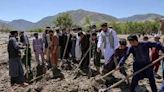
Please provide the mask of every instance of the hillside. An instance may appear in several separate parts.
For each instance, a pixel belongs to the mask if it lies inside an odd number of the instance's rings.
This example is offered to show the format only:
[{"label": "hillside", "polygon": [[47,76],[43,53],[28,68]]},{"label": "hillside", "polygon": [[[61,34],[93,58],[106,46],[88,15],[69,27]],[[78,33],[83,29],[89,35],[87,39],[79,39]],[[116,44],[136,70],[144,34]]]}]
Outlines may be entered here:
[{"label": "hillside", "polygon": [[27,30],[33,26],[33,23],[22,19],[18,19],[20,20],[14,20],[8,23],[9,25],[14,27],[15,28],[19,30],[24,30],[22,31]]},{"label": "hillside", "polygon": [[149,13],[151,14],[148,14],[136,15],[125,18],[121,18],[120,21],[140,21],[153,20],[163,18],[164,16],[157,14]]},{"label": "hillside", "polygon": [[12,22],[1,20],[0,21],[0,29],[3,25],[3,27],[14,29],[21,30],[27,30],[39,28],[42,28],[46,26],[54,26],[54,23],[53,23],[57,17],[63,14],[63,13],[67,13],[71,15],[72,17],[73,23],[77,25],[84,25],[85,23],[85,18],[88,17],[90,18],[92,24],[107,22],[115,21],[119,21],[123,22],[128,21],[140,21],[153,20],[158,19],[164,17],[163,15],[156,14],[152,13],[146,14],[140,14],[132,16],[131,16],[124,18],[117,18],[110,15],[100,13],[79,9],[77,10],[73,10],[69,11],[56,14],[57,15],[50,16],[43,18],[39,21],[35,23],[33,23],[29,21],[21,19],[10,21]]},{"label": "hillside", "polygon": [[[98,13],[84,10],[80,9],[78,10],[74,10],[65,12],[63,13],[67,13],[71,15],[72,17],[73,23],[77,25],[83,25],[85,22],[85,18],[88,17],[90,18],[92,24],[93,23],[99,23],[113,21],[117,21],[117,18],[114,17],[109,15]],[[57,17],[58,16],[62,15],[62,13],[59,13],[59,14],[52,16],[46,17],[36,23],[35,23],[34,27],[38,27],[51,26],[53,25],[53,23]]]}]

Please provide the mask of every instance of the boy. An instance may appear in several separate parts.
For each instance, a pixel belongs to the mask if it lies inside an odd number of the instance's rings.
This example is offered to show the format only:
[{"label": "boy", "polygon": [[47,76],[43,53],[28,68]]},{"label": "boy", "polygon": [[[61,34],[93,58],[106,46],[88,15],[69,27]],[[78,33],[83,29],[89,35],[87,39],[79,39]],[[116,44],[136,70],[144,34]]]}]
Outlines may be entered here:
[{"label": "boy", "polygon": [[[86,36],[88,35],[84,35],[82,32],[78,33],[79,37],[80,35],[80,46],[81,44],[82,57],[85,55],[90,46],[89,47],[90,43],[89,45],[90,42],[88,37]],[[80,68],[84,73],[88,73],[89,69],[89,62],[90,64],[89,59],[89,53],[87,53],[86,57],[85,57],[80,66]]]},{"label": "boy", "polygon": [[[104,74],[109,72],[116,68],[116,67],[121,59],[127,52],[129,48],[128,49],[126,39],[120,39],[119,44],[120,44],[119,48],[115,50],[115,52],[110,59],[108,64],[104,65],[104,66],[103,69],[104,67],[103,72]],[[125,69],[124,67],[120,69],[120,72],[125,76],[127,76],[127,72],[126,74]]]},{"label": "boy", "polygon": [[101,56],[101,52],[97,52],[97,42],[98,42],[97,38],[97,34],[96,33],[92,33],[92,46],[91,44],[92,48],[92,54],[94,62],[94,64],[96,68],[97,71],[100,72],[100,66],[101,66],[100,62]]},{"label": "boy", "polygon": [[[159,44],[151,42],[139,42],[137,36],[135,35],[130,35],[129,37],[128,35],[128,40],[131,46],[129,49],[128,53],[126,53],[124,57],[121,60],[117,68],[122,65],[123,65],[125,61],[128,57],[130,54],[131,53],[132,53],[134,61],[133,66],[133,68],[134,72],[135,72],[150,64],[151,63],[149,55],[149,48],[155,47],[160,50],[162,50],[163,53],[164,51],[164,47]],[[135,89],[138,84],[138,81],[144,78],[148,78],[149,80],[149,81],[151,88],[152,92],[157,92],[157,88],[155,82],[155,80],[153,72],[153,68],[151,67],[147,69],[146,69],[142,72],[134,76],[133,76],[131,84],[131,92],[135,92]]]}]

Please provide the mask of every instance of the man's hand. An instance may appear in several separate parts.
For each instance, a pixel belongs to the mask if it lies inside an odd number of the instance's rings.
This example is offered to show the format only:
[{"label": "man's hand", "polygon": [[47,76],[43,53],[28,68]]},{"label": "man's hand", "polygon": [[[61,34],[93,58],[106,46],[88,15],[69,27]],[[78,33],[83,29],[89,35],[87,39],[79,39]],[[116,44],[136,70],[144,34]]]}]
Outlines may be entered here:
[{"label": "man's hand", "polygon": [[99,49],[101,48],[97,48],[97,51],[99,54],[101,50]]},{"label": "man's hand", "polygon": [[116,69],[117,71],[120,67],[118,64],[116,67]]}]

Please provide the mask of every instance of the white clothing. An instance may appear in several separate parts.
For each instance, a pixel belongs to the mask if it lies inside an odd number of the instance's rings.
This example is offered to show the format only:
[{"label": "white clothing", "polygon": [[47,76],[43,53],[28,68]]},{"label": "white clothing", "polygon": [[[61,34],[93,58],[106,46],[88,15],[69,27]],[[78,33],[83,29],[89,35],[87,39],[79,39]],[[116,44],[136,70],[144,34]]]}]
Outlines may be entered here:
[{"label": "white clothing", "polygon": [[[107,31],[108,32],[101,31],[101,32],[98,39],[98,45],[97,43],[98,48],[101,48],[99,49],[103,48],[102,52],[104,56],[105,60],[105,64],[107,64],[110,58],[114,53],[115,51],[119,46],[119,38],[117,36],[116,32],[112,29],[109,28]],[[112,32],[113,39],[114,43],[113,42],[114,48],[112,48],[112,44],[111,46],[109,39],[109,36],[111,33]],[[104,40],[105,38],[105,42]]]},{"label": "white clothing", "polygon": [[76,60],[80,60],[82,55],[80,43],[80,38],[77,34],[76,39],[76,43],[75,50],[75,54]]}]

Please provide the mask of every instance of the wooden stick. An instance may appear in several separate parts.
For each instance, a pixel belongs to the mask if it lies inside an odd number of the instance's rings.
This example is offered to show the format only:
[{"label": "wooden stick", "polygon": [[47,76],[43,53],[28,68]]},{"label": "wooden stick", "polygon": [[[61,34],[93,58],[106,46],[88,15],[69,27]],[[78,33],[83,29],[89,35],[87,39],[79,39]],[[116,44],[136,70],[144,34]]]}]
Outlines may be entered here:
[{"label": "wooden stick", "polygon": [[[78,66],[75,70],[75,71],[78,70],[82,62],[87,55],[89,51],[91,48],[91,46],[84,55],[80,62]],[[30,81],[31,82],[32,82],[46,75],[47,74],[43,74],[39,76],[38,76]],[[52,68],[47,71],[50,71],[54,68]]]},{"label": "wooden stick", "polygon": [[[46,75],[46,74],[46,73],[39,76],[36,77],[29,82],[32,82]],[[50,71],[54,68],[51,68],[47,71]]]},{"label": "wooden stick", "polygon": [[[132,74],[121,80],[109,87],[105,89],[103,89],[103,91],[106,91],[111,89],[117,86],[123,82],[127,79],[129,79],[129,78],[134,76],[140,73],[146,69],[147,69],[152,66],[156,63],[163,59],[164,57],[164,55],[163,55],[157,59],[150,64],[139,70]],[[101,92],[102,92],[102,88],[101,90],[100,88]]]},{"label": "wooden stick", "polygon": [[78,70],[82,62],[85,58],[89,52],[91,48],[91,46],[90,46],[80,61],[80,62],[75,70],[76,72],[77,68]]},{"label": "wooden stick", "polygon": [[99,79],[102,79],[110,75],[116,71],[123,67],[122,65],[120,68],[114,69],[111,71],[100,77]]},{"label": "wooden stick", "polygon": [[67,49],[70,37],[70,33],[67,37],[67,39],[64,51],[63,55],[61,60],[63,60],[65,56]]}]

